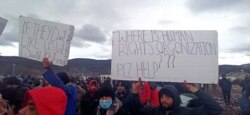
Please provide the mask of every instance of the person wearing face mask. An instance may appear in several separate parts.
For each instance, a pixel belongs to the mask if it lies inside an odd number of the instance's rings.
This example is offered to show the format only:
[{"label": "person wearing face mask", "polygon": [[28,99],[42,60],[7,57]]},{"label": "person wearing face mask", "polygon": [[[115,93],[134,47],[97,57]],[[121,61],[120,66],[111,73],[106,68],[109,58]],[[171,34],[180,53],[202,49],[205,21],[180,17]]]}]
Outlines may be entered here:
[{"label": "person wearing face mask", "polygon": [[98,93],[99,95],[99,104],[96,115],[130,115],[130,113],[127,109],[126,110],[123,106],[121,101],[117,98],[115,98],[115,94],[111,86],[106,84],[103,84]]},{"label": "person wearing face mask", "polygon": [[96,111],[99,104],[98,95],[97,93],[99,89],[99,82],[97,80],[93,79],[91,80],[87,83],[87,89],[86,94],[84,94],[81,98],[80,107],[78,108],[80,108],[78,112],[78,115],[96,115]]},{"label": "person wearing face mask", "polygon": [[[159,103],[160,105],[156,107],[146,106],[141,105],[143,104],[133,104],[130,106],[135,107],[139,108],[138,109],[137,113],[138,112],[142,115],[218,115],[222,112],[223,108],[213,99],[211,97],[204,93],[194,86],[185,82],[184,83],[184,84],[187,90],[194,94],[199,98],[201,102],[201,106],[195,108],[181,107],[180,108],[181,99],[180,101],[180,96],[177,89],[172,85],[165,85],[164,88],[163,86],[159,92]],[[132,88],[133,98],[134,103],[137,101],[138,102],[139,83],[137,82],[136,82],[132,84]]]}]

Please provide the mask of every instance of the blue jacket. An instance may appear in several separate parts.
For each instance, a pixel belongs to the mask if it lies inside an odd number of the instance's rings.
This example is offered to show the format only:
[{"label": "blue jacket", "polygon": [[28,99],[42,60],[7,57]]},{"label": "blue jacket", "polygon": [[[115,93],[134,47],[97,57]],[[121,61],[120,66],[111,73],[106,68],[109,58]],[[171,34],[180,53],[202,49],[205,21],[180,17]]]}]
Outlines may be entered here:
[{"label": "blue jacket", "polygon": [[60,88],[66,93],[67,97],[67,103],[65,113],[65,115],[77,115],[76,108],[76,103],[77,93],[77,89],[76,85],[72,84],[70,84],[64,85],[63,83],[58,76],[54,73],[52,69],[48,69],[44,74],[43,72],[43,77],[53,86]]}]

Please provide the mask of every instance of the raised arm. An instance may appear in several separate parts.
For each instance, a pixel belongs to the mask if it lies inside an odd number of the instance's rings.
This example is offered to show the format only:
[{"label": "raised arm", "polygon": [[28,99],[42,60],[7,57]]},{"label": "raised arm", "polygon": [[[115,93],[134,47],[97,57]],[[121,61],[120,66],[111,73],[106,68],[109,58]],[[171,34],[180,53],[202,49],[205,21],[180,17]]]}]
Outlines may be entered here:
[{"label": "raised arm", "polygon": [[198,97],[202,104],[202,106],[194,109],[192,110],[192,114],[196,115],[197,114],[204,113],[210,115],[219,115],[223,110],[223,108],[211,97],[205,93],[199,90],[198,88],[191,84],[189,84],[185,81],[184,80],[184,84],[187,89],[188,90],[192,93],[196,95]]},{"label": "raised arm", "polygon": [[43,68],[47,70],[45,71],[47,72],[43,73],[44,80],[45,78],[49,83],[50,84],[53,86],[60,88],[66,92],[67,94],[71,94],[70,87],[68,87],[64,84],[63,83],[61,80],[54,72],[51,68],[52,64],[51,60],[50,62],[48,58],[44,58],[43,61]]}]

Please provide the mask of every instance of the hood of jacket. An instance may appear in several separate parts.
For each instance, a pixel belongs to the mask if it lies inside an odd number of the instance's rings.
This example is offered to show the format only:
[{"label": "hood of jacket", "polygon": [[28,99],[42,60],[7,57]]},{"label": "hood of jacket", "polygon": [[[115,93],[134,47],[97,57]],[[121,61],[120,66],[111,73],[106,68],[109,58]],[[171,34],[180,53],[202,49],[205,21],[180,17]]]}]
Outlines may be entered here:
[{"label": "hood of jacket", "polygon": [[177,89],[176,90],[175,86],[171,85],[165,85],[164,88],[163,86],[159,92],[159,100],[160,106],[162,106],[160,102],[160,98],[161,100],[160,96],[164,95],[162,94],[171,95],[172,99],[173,97],[174,103],[172,107],[174,111],[175,110],[176,110],[180,108],[180,105],[181,101],[180,96]]},{"label": "hood of jacket", "polygon": [[33,99],[39,114],[42,115],[63,115],[65,111],[66,107],[67,99],[66,95],[63,90],[60,89],[55,87],[45,87],[43,88],[39,88],[27,91],[26,94],[24,101],[23,106],[26,106],[27,105],[29,100],[32,99]]}]

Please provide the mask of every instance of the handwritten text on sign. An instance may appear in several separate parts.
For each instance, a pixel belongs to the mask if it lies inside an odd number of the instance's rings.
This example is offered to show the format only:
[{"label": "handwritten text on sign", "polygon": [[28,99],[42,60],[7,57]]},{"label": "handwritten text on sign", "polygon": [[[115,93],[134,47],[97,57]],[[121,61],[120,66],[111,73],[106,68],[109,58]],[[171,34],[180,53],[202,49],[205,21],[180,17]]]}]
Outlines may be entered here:
[{"label": "handwritten text on sign", "polygon": [[205,83],[216,83],[218,74],[218,48],[217,31],[176,31],[142,30],[138,30],[136,31],[114,31],[113,36],[112,71],[112,75],[113,79],[130,80],[136,80],[141,76],[144,80],[151,81],[161,81],[182,82],[186,80],[190,82]]},{"label": "handwritten text on sign", "polygon": [[74,32],[74,27],[70,25],[41,20],[31,18],[20,16],[20,29],[19,33],[20,35],[19,54],[20,56],[40,61],[44,58],[42,57],[47,57],[54,62],[53,63],[53,64],[62,66],[67,65],[68,58],[69,54],[70,45]]}]

